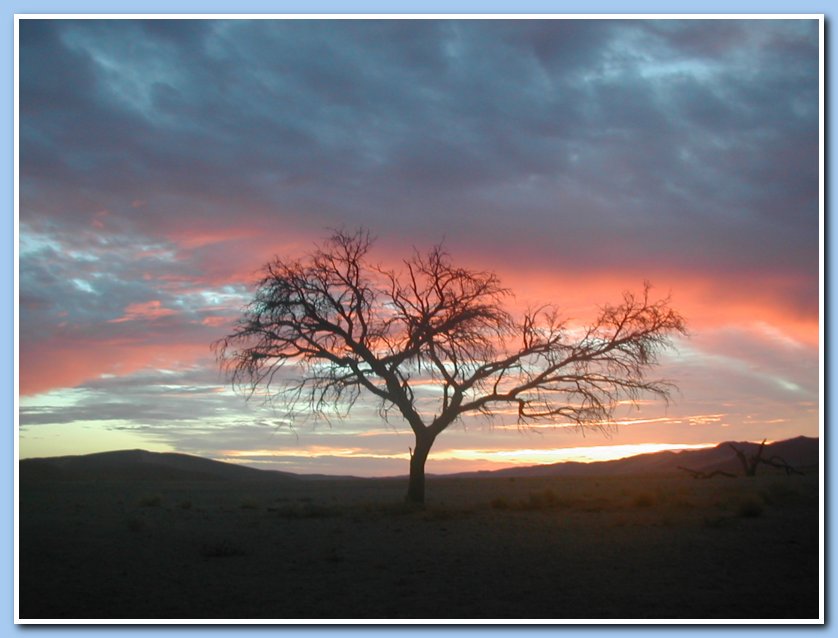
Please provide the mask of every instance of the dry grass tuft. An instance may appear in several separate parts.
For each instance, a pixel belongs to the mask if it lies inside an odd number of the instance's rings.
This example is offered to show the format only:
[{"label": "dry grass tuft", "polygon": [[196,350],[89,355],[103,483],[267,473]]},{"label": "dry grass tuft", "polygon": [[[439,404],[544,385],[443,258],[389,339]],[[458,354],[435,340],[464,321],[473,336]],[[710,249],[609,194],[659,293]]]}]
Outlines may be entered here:
[{"label": "dry grass tuft", "polygon": [[145,521],[139,518],[131,517],[126,520],[126,525],[128,529],[132,532],[139,532],[145,529],[146,525]]},{"label": "dry grass tuft", "polygon": [[761,516],[763,512],[763,505],[755,499],[750,498],[742,501],[739,505],[738,512],[739,516],[747,518],[753,518]]},{"label": "dry grass tuft", "polygon": [[642,493],[635,496],[632,500],[632,505],[637,508],[647,508],[652,506],[657,502],[654,496],[648,493]]},{"label": "dry grass tuft", "polygon": [[801,498],[800,493],[792,487],[783,483],[772,483],[766,489],[761,492],[761,497],[764,503],[768,505],[784,505],[799,502]]},{"label": "dry grass tuft", "polygon": [[530,492],[528,499],[523,509],[532,510],[538,510],[551,509],[558,504],[558,499],[551,489],[546,489],[540,492]]},{"label": "dry grass tuft", "polygon": [[492,499],[489,504],[492,509],[503,510],[526,511],[543,511],[571,507],[576,503],[572,500],[567,498],[557,496],[550,488],[538,491],[530,491],[525,499],[510,500],[503,496],[499,496]]},{"label": "dry grass tuft", "polygon": [[507,499],[503,497],[494,497],[490,502],[490,506],[494,509],[502,510],[506,510],[511,509],[511,505]]},{"label": "dry grass tuft", "polygon": [[158,495],[147,495],[139,499],[139,506],[144,507],[159,507],[162,502],[162,498]]},{"label": "dry grass tuft", "polygon": [[717,529],[725,526],[728,522],[730,518],[723,516],[710,516],[704,518],[704,526],[713,529]]},{"label": "dry grass tuft", "polygon": [[277,513],[280,517],[288,519],[308,519],[334,517],[343,515],[343,511],[338,508],[319,505],[307,502],[302,503],[292,504],[279,507],[269,507],[268,510]]},{"label": "dry grass tuft", "polygon": [[256,510],[260,508],[259,503],[254,499],[243,499],[240,505],[240,509]]},{"label": "dry grass tuft", "polygon": [[205,543],[201,546],[200,555],[206,558],[218,558],[238,556],[243,556],[247,554],[245,550],[228,539],[221,539],[223,540]]}]

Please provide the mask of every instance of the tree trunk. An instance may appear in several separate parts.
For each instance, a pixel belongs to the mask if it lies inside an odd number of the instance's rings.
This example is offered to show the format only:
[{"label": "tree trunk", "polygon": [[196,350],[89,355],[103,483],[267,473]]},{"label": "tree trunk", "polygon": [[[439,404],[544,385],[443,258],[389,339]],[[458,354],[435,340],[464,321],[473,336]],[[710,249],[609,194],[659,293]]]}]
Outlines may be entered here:
[{"label": "tree trunk", "polygon": [[412,450],[410,460],[410,471],[408,488],[406,499],[407,503],[423,504],[425,499],[425,463],[434,441],[434,437],[426,433],[420,434],[416,433],[416,438],[415,449]]}]

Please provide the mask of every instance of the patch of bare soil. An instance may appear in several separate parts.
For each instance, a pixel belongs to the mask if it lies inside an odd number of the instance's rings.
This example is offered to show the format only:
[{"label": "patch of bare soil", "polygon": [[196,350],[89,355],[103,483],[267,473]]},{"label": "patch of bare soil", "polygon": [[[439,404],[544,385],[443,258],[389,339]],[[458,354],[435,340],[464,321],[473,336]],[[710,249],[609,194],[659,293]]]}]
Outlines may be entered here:
[{"label": "patch of bare soil", "polygon": [[429,503],[423,510],[402,505],[404,482],[392,480],[295,481],[291,483],[103,481],[93,482],[33,482],[20,485],[19,594],[21,619],[301,619],[478,619],[753,619],[818,617],[818,477],[766,476],[752,478],[697,480],[679,476],[649,478],[513,479],[505,478],[429,479]]}]

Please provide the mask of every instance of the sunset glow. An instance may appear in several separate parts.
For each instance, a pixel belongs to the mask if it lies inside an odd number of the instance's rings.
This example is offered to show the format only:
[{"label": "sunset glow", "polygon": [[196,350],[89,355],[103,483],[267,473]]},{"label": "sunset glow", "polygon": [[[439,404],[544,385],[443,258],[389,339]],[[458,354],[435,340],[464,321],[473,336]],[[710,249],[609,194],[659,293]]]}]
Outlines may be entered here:
[{"label": "sunset glow", "polygon": [[446,452],[441,459],[450,460],[484,461],[502,466],[535,465],[570,461],[585,463],[614,460],[636,455],[670,450],[699,449],[713,446],[709,444],[683,444],[647,443],[642,444],[607,445],[584,447],[544,449],[494,450],[453,450]]},{"label": "sunset glow", "polygon": [[[697,449],[732,440],[760,441],[819,435],[820,282],[820,34],[816,20],[301,20],[24,20],[19,23],[19,298],[20,454],[21,458],[132,448],[189,453],[258,467],[308,473],[386,476],[406,473],[413,434],[393,410],[385,423],[375,401],[362,397],[347,417],[324,423],[233,391],[209,346],[232,331],[262,266],[275,255],[300,258],[333,229],[367,227],[377,239],[372,253],[384,268],[398,268],[411,252],[442,242],[456,264],[495,272],[509,289],[512,313],[552,303],[577,331],[626,290],[641,291],[646,280],[686,318],[689,336],[677,339],[651,375],[677,385],[669,406],[647,397],[620,405],[605,434],[550,421],[521,428],[514,405],[491,420],[469,416],[439,436],[428,462],[428,473],[444,473],[568,461],[593,462],[664,450]],[[419,383],[419,401],[439,390]]]}]

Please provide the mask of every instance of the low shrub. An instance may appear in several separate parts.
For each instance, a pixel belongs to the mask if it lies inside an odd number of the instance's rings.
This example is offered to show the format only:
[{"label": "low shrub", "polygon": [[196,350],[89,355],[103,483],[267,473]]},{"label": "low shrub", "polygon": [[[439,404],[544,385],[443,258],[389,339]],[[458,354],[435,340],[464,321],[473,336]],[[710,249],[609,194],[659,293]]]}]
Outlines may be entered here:
[{"label": "low shrub", "polygon": [[650,507],[655,504],[655,498],[650,494],[646,493],[642,493],[635,496],[632,500],[632,505],[637,508],[646,508]]},{"label": "low shrub", "polygon": [[770,505],[781,505],[795,502],[800,499],[800,494],[795,488],[783,483],[772,483],[760,494],[764,503]]},{"label": "low shrub", "polygon": [[720,528],[726,525],[728,521],[728,518],[724,516],[713,516],[709,517],[704,517],[704,526],[708,528]]},{"label": "low shrub", "polygon": [[133,532],[139,532],[145,529],[146,525],[145,521],[141,519],[137,518],[130,518],[126,520],[126,524],[129,530]]},{"label": "low shrub", "polygon": [[221,539],[223,540],[206,543],[201,546],[200,552],[203,557],[208,558],[217,558],[237,556],[241,556],[247,553],[244,549],[238,546],[228,539]]},{"label": "low shrub", "polygon": [[493,509],[506,510],[510,509],[510,504],[506,498],[502,497],[496,497],[490,501],[490,505]]},{"label": "low shrub", "polygon": [[276,512],[281,518],[294,519],[323,518],[328,517],[339,516],[342,512],[336,508],[331,508],[310,503],[301,503],[299,504],[291,504],[279,507],[272,507],[267,509]]},{"label": "low shrub", "polygon": [[525,499],[514,501],[510,501],[505,497],[500,496],[492,499],[489,504],[493,509],[504,510],[529,511],[537,511],[555,509],[572,505],[572,501],[558,497],[551,489],[545,489],[541,491],[530,492]]},{"label": "low shrub", "polygon": [[240,503],[240,508],[243,509],[255,510],[259,509],[259,505],[257,501],[253,499],[245,499]]},{"label": "low shrub", "polygon": [[761,516],[763,512],[763,507],[761,503],[754,499],[748,499],[741,502],[738,509],[739,516],[749,518],[753,518]]},{"label": "low shrub", "polygon": [[540,492],[532,492],[528,495],[528,499],[522,509],[533,510],[540,510],[553,508],[558,505],[558,500],[554,493],[550,489],[546,489]]},{"label": "low shrub", "polygon": [[428,522],[435,522],[452,520],[469,515],[473,511],[469,509],[453,508],[445,506],[435,506],[427,509],[421,514],[421,520]]}]

